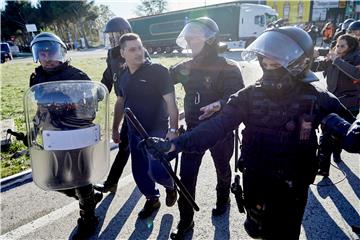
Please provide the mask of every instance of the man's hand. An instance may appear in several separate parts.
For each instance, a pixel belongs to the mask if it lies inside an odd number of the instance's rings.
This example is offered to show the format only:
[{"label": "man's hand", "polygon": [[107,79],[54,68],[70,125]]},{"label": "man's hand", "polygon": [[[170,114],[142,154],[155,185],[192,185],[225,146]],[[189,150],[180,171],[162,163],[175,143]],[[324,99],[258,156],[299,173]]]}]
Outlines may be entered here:
[{"label": "man's hand", "polygon": [[219,111],[220,111],[221,107],[220,101],[217,101],[201,108],[200,109],[201,113],[202,111],[203,113],[200,117],[199,115],[199,120],[203,120],[210,117],[211,116],[215,113]]},{"label": "man's hand", "polygon": [[121,142],[120,138],[120,134],[118,130],[119,129],[113,129],[112,134],[112,138],[114,142],[115,143],[119,143]]}]

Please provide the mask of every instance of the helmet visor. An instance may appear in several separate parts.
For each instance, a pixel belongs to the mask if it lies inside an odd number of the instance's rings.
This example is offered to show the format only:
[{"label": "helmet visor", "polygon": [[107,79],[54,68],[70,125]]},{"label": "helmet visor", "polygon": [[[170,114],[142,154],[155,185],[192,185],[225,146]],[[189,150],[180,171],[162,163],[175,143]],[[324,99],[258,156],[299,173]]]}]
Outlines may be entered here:
[{"label": "helmet visor", "polygon": [[272,60],[277,62],[287,69],[292,63],[301,57],[304,53],[303,49],[293,40],[289,37],[279,32],[273,31],[268,31],[259,36],[255,41],[248,46],[242,54],[242,58],[249,61],[255,59],[259,55],[266,57]]},{"label": "helmet visor", "polygon": [[120,45],[120,39],[122,35],[129,32],[130,31],[124,30],[126,31],[116,32],[107,32],[105,35],[105,47],[110,48],[114,48]]},{"label": "helmet visor", "polygon": [[54,61],[65,62],[66,49],[63,48],[59,43],[52,41],[39,41],[41,42],[36,42],[32,47],[32,51],[34,62],[43,61]]},{"label": "helmet visor", "polygon": [[179,35],[176,40],[177,45],[184,49],[188,48],[188,43],[193,42],[205,42],[210,39],[215,37],[217,33],[213,31],[207,27],[203,24],[196,22],[190,22],[185,26]]}]

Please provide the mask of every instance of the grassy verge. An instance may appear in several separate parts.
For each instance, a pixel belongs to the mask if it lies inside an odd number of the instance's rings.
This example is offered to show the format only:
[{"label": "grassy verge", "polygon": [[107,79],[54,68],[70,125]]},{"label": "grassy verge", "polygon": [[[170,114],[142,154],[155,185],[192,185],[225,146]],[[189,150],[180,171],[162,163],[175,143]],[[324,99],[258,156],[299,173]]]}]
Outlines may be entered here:
[{"label": "grassy verge", "polygon": [[[25,122],[23,110],[23,96],[29,85],[29,77],[37,65],[29,60],[30,61],[13,61],[0,65],[1,79],[1,107],[0,111],[1,119],[14,119],[15,125],[17,131],[25,132]],[[14,159],[10,159],[13,154],[26,148],[22,143],[13,139],[12,143],[9,149],[1,149],[1,162],[0,177],[3,178],[17,173],[30,168],[30,162],[28,157],[24,156]],[[87,57],[72,58],[71,64],[87,73],[91,79],[99,82],[106,67],[105,59],[95,55]],[[153,57],[153,61],[162,64],[167,67],[169,67],[181,61],[184,58],[177,56],[166,56],[161,55]],[[181,86],[177,84],[176,88],[176,92],[179,109],[183,108],[183,102],[184,92]],[[112,121],[113,112],[113,108],[116,98],[115,93],[110,93],[110,108],[111,114],[110,121]]]}]

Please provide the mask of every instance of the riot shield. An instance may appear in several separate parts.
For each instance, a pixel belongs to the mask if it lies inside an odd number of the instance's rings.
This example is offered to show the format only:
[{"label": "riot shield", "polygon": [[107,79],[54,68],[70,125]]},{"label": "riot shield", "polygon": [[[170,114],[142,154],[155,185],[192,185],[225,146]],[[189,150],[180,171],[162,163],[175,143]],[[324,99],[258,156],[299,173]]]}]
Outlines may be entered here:
[{"label": "riot shield", "polygon": [[101,181],[107,173],[110,167],[109,152],[109,109],[108,90],[103,84],[90,81],[57,81],[34,85],[24,94],[24,106],[27,132],[33,179],[36,185],[45,190],[60,190],[78,187]]}]

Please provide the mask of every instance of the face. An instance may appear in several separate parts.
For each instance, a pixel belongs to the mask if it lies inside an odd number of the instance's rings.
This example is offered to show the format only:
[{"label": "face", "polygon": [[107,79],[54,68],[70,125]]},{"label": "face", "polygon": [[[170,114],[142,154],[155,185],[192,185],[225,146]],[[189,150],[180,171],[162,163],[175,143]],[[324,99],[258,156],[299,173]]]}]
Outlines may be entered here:
[{"label": "face", "polygon": [[135,40],[125,41],[125,47],[124,48],[120,50],[121,56],[125,59],[126,63],[129,67],[137,67],[143,64],[145,60],[144,53],[144,49],[142,44],[140,40],[139,39]]},{"label": "face", "polygon": [[188,46],[191,50],[192,52],[192,56],[194,57],[198,55],[201,51],[205,45],[205,40],[204,42],[203,38],[192,36],[185,38]]},{"label": "face", "polygon": [[39,54],[39,61],[41,65],[44,69],[52,69],[58,67],[61,63],[61,62],[56,60],[52,60],[53,58],[52,53],[47,51],[40,51]]},{"label": "face", "polygon": [[265,70],[275,70],[281,68],[281,65],[275,61],[272,60],[268,58],[264,57],[262,60],[262,65]]},{"label": "face", "polygon": [[346,55],[346,54],[349,49],[348,45],[346,41],[347,40],[340,39],[342,40],[338,40],[337,43],[335,50],[336,54],[340,56],[342,56]]}]

